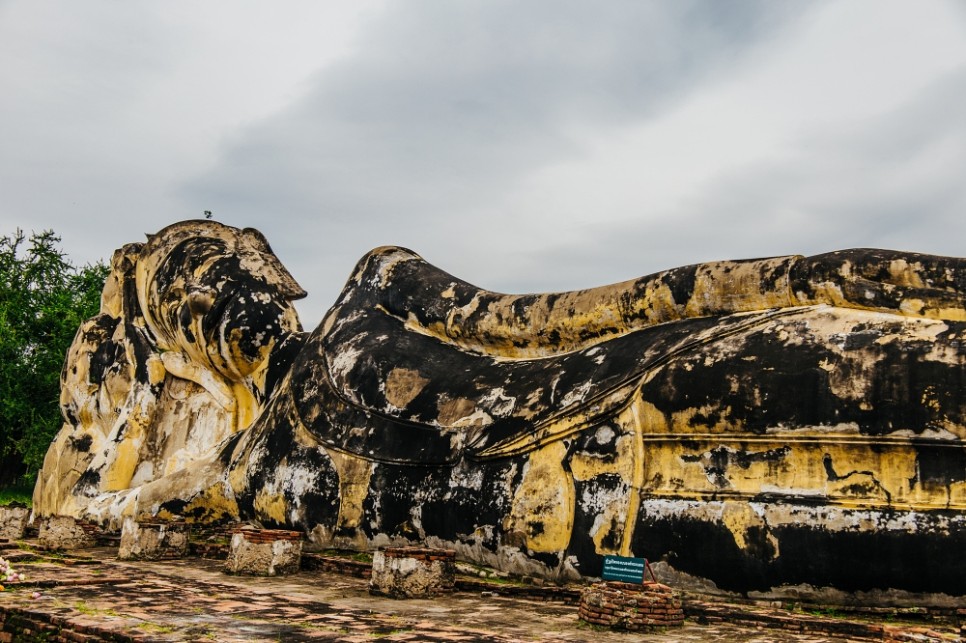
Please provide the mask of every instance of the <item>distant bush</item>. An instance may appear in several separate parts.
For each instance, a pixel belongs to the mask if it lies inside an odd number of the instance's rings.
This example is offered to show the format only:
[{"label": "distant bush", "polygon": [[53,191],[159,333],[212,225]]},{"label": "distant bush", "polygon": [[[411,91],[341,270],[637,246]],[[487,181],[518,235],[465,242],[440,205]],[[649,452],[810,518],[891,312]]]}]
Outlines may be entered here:
[{"label": "distant bush", "polygon": [[0,487],[32,483],[54,436],[62,424],[59,402],[60,375],[68,348],[81,322],[95,314],[99,308],[100,294],[109,268],[102,262],[80,268],[73,266],[58,247],[60,240],[51,230],[33,234],[28,238],[18,229],[13,235],[0,237]]}]

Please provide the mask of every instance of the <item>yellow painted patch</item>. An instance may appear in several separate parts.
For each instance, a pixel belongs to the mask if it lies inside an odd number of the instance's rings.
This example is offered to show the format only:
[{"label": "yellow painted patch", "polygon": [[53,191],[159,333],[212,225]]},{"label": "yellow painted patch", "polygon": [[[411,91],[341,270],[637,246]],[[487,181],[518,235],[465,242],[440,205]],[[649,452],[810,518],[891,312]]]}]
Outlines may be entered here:
[{"label": "yellow painted patch", "polygon": [[[916,450],[909,437],[862,436],[854,433],[836,433],[826,429],[773,435],[739,434],[728,435],[691,433],[685,445],[678,434],[644,435],[648,475],[641,488],[647,496],[699,499],[728,498],[751,500],[763,493],[779,493],[819,499],[829,504],[859,508],[886,508],[924,510],[943,508],[966,509],[966,485],[930,486],[917,483]],[[716,464],[713,475],[709,472],[710,460],[699,457],[714,450],[729,449],[735,452],[757,453],[788,447],[781,458],[755,461],[745,460],[742,466],[735,458],[722,472]],[[832,468],[836,477],[831,479],[826,463]],[[962,448],[953,442],[945,448]],[[699,459],[688,462],[685,457]]]},{"label": "yellow painted patch", "polygon": [[890,282],[899,286],[915,288],[922,288],[927,287],[918,271],[922,269],[922,265],[916,264],[911,266],[906,259],[895,259],[890,262],[889,268]]},{"label": "yellow painted patch", "polygon": [[[731,409],[728,405],[722,408],[712,405],[704,405],[700,407],[693,407],[671,413],[670,432],[683,434],[692,433],[733,433],[741,430],[743,423],[739,420],[729,420],[731,413]],[[721,418],[713,424],[695,419],[707,417],[716,417]]]},{"label": "yellow painted patch", "polygon": [[466,398],[459,398],[451,399],[445,398],[440,400],[437,406],[438,410],[437,418],[440,426],[445,427],[462,426],[465,422],[461,423],[460,421],[471,417],[476,410],[476,405],[474,401]]},{"label": "yellow painted patch", "polygon": [[566,446],[560,441],[545,446],[531,453],[523,479],[515,492],[511,511],[504,523],[504,531],[522,533],[527,548],[537,552],[556,552],[564,550],[569,543],[572,531],[575,501],[573,478],[563,467],[563,461],[566,456]]},{"label": "yellow painted patch", "polygon": [[239,509],[232,493],[221,482],[208,488],[194,498],[185,506],[184,513],[187,517],[198,512],[202,508],[206,520],[216,521],[220,519],[238,520],[239,514]]},{"label": "yellow painted patch", "polygon": [[966,309],[950,307],[938,307],[935,312],[935,318],[943,320],[956,321],[966,321]]},{"label": "yellow painted patch", "polygon": [[917,316],[923,314],[923,311],[926,305],[922,299],[909,298],[901,301],[899,308],[900,313],[910,316]]},{"label": "yellow painted patch", "polygon": [[270,520],[282,524],[286,524],[287,520],[287,504],[282,493],[272,493],[262,489],[256,491],[253,505],[258,519],[263,521]]},{"label": "yellow painted patch", "polygon": [[722,512],[721,522],[731,533],[738,548],[743,550],[748,549],[749,545],[747,538],[751,529],[755,528],[757,533],[764,533],[767,541],[771,546],[771,558],[777,558],[779,554],[779,547],[778,540],[768,531],[767,526],[762,517],[757,514],[749,504],[737,502],[725,502]]},{"label": "yellow painted patch", "polygon": [[141,441],[140,436],[136,434],[141,432],[135,427],[129,426],[125,438],[116,444],[113,458],[102,473],[102,488],[106,491],[117,491],[129,488],[130,484],[139,461]]},{"label": "yellow painted patch", "polygon": [[429,383],[429,379],[421,376],[418,371],[404,368],[394,368],[387,377],[385,385],[385,395],[388,402],[397,408],[405,408],[421,391]]},{"label": "yellow painted patch", "polygon": [[354,530],[359,526],[363,513],[363,504],[368,492],[370,479],[375,465],[367,460],[333,450],[327,452],[339,476],[339,493],[340,503],[337,530]]},{"label": "yellow painted patch", "polygon": [[248,428],[261,413],[262,408],[252,392],[245,383],[233,383],[231,387],[235,402],[234,408],[235,412],[233,431],[239,431]]},{"label": "yellow painted patch", "polygon": [[700,265],[697,269],[693,295],[685,306],[685,317],[697,317],[730,312],[742,312],[794,306],[788,281],[788,270],[783,270],[773,289],[762,288],[762,274],[775,272],[788,264],[790,258],[782,257],[776,259],[747,262],[722,261]]}]

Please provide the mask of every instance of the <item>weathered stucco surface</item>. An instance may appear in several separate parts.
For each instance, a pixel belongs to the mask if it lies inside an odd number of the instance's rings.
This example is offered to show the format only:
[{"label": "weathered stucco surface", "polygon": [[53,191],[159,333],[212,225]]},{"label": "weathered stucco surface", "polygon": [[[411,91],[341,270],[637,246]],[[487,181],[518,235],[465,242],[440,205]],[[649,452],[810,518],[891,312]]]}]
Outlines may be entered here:
[{"label": "weathered stucco surface", "polygon": [[9,540],[18,540],[24,537],[29,520],[31,512],[30,508],[20,504],[14,504],[7,506],[0,506],[0,539]]},{"label": "weathered stucco surface", "polygon": [[80,524],[74,517],[59,515],[45,517],[40,523],[38,534],[39,543],[44,547],[52,549],[82,549],[96,546],[96,540],[91,530],[86,528],[84,524]]},{"label": "weathered stucco surface", "polygon": [[369,587],[370,593],[395,598],[428,598],[454,589],[455,569],[454,551],[448,550],[437,550],[417,548],[382,548],[373,553],[372,569]]},{"label": "weathered stucco surface", "polygon": [[180,558],[187,554],[189,541],[189,528],[186,523],[157,523],[139,522],[131,518],[125,518],[122,526],[118,554],[118,558],[124,560],[154,560]]},{"label": "weathered stucco surface", "polygon": [[281,538],[274,538],[271,530],[254,530],[250,532],[240,531],[233,534],[230,544],[229,553],[224,567],[227,573],[267,576],[283,575],[299,572],[302,547],[302,539],[289,537],[296,532],[284,532]]},{"label": "weathered stucco surface", "polygon": [[872,249],[680,267],[616,285],[567,293],[517,296],[486,292],[440,271],[404,248],[379,248],[362,259],[318,330],[301,334],[290,300],[303,294],[258,233],[207,222],[184,222],[116,252],[101,314],[82,326],[65,365],[62,401],[67,422],[50,450],[34,496],[40,513],[66,513],[116,525],[126,515],[182,516],[193,521],[256,519],[266,525],[299,529],[326,546],[424,545],[453,548],[463,557],[514,571],[551,576],[598,575],[604,554],[644,555],[668,568],[742,593],[805,585],[860,592],[882,589],[962,595],[966,538],[966,399],[963,339],[966,332],[966,260]]}]

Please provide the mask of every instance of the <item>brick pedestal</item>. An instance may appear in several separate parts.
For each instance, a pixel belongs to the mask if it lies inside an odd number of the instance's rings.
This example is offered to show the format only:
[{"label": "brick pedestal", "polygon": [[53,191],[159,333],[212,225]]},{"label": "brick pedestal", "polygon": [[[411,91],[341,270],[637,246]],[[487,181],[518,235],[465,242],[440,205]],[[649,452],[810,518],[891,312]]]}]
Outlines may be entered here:
[{"label": "brick pedestal", "polygon": [[373,556],[372,573],[369,588],[370,593],[397,598],[417,598],[430,597],[441,593],[453,591],[455,575],[455,551],[408,547],[402,548],[388,548],[375,552]]},{"label": "brick pedestal", "polygon": [[96,535],[99,531],[96,525],[77,520],[69,516],[51,516],[40,520],[38,538],[40,545],[52,549],[79,549],[96,547]]},{"label": "brick pedestal", "polygon": [[137,521],[131,518],[126,518],[122,527],[118,557],[123,560],[154,560],[182,558],[188,553],[189,529],[187,524],[183,522]]},{"label": "brick pedestal", "polygon": [[225,569],[226,573],[266,576],[282,575],[297,572],[300,568],[302,544],[302,533],[296,531],[241,528],[233,531]]},{"label": "brick pedestal", "polygon": [[23,504],[13,503],[5,506],[0,506],[0,539],[13,540],[18,540],[23,538],[26,530],[31,510]]},{"label": "brick pedestal", "polygon": [[579,610],[580,619],[589,623],[608,627],[617,630],[642,631],[683,625],[684,615],[680,599],[676,598],[669,587],[656,583],[646,583],[642,585],[611,581],[605,581],[591,586],[582,592]]}]

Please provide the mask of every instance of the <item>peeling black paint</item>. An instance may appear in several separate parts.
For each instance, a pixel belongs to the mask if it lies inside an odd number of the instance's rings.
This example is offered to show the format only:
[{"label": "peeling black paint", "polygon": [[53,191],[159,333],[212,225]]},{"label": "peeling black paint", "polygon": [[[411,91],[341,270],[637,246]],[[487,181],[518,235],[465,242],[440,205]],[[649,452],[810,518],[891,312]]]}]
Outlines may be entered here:
[{"label": "peeling black paint", "polygon": [[912,486],[920,485],[927,489],[946,488],[955,483],[966,481],[966,445],[916,445],[916,474],[911,481]]},{"label": "peeling black paint", "polygon": [[[603,561],[603,554],[597,551],[597,547],[593,539],[594,528],[598,519],[598,513],[595,506],[577,502],[574,518],[574,527],[567,551],[581,562],[583,572],[592,575],[598,575]],[[600,474],[587,481],[575,481],[576,498],[619,497],[628,493],[629,487],[618,474]],[[620,543],[617,539],[623,534],[623,525],[617,524],[616,517],[604,527],[606,535],[601,540],[601,545],[608,551],[619,551]]]},{"label": "peeling black paint", "polygon": [[[242,519],[254,519],[258,514],[255,508],[255,493],[264,488],[284,489],[283,497],[289,507],[301,507],[301,512],[294,521],[287,515],[283,521],[262,518],[264,522],[277,527],[288,526],[309,529],[315,525],[335,525],[339,506],[339,477],[331,460],[324,450],[301,445],[295,438],[288,409],[290,402],[284,392],[274,398],[256,425],[234,443],[234,439],[223,446],[221,458],[234,457],[229,468],[245,466],[246,489],[235,491]],[[306,481],[304,488],[296,488],[279,477],[281,472],[296,467],[302,472],[311,472],[314,479]]]},{"label": "peeling black paint", "polygon": [[92,437],[89,435],[85,435],[78,438],[71,437],[70,440],[71,447],[75,450],[81,453],[85,453],[89,452],[93,441]]},{"label": "peeling black paint", "polygon": [[[966,530],[958,530],[950,534],[912,534],[901,531],[831,531],[818,524],[802,524],[773,528],[769,534],[779,543],[779,556],[773,559],[774,549],[759,528],[752,528],[744,536],[753,545],[744,550],[737,547],[733,535],[723,526],[692,520],[651,519],[644,522],[634,545],[636,553],[652,560],[665,560],[679,570],[710,579],[720,588],[740,592],[764,591],[782,584],[808,584],[818,587],[834,587],[851,592],[895,588],[898,577],[903,579],[903,589],[915,592],[943,592],[955,596],[963,595],[961,552],[966,544]],[[934,520],[941,521],[950,514],[935,514]]]},{"label": "peeling black paint", "polygon": [[100,481],[100,472],[89,469],[82,473],[74,487],[75,495],[89,497],[95,495],[98,489],[98,485]]}]

